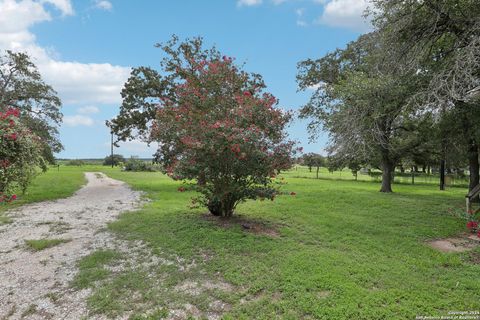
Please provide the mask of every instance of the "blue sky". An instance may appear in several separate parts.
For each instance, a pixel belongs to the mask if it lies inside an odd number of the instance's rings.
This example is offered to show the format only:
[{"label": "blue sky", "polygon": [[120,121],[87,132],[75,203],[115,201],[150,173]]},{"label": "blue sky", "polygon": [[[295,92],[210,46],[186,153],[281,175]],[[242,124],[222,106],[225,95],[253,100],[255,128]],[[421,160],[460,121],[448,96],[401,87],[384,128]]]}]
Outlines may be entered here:
[{"label": "blue sky", "polygon": [[[280,99],[280,104],[283,108],[296,110],[307,101],[311,92],[298,93],[295,77],[297,72],[296,64],[303,59],[320,57],[354,39],[368,28],[361,16],[367,5],[367,0],[213,0],[206,1],[182,0],[161,1],[149,0],[84,0],[80,1],[60,0],[0,0],[0,49],[10,49],[28,52],[33,58],[44,78],[59,94],[63,102],[64,123],[60,129],[61,139],[66,149],[57,156],[63,158],[94,158],[103,157],[109,153],[109,132],[103,123],[116,115],[121,102],[120,91],[132,67],[143,65],[157,67],[163,53],[154,47],[154,43],[167,41],[174,33],[181,38],[203,36],[207,45],[216,45],[220,51],[227,55],[236,57],[238,62],[246,62],[245,70],[263,74],[269,90]],[[300,142],[307,152],[321,152],[326,142],[326,136],[321,137],[316,143],[309,144],[306,123],[296,120],[289,129],[290,137]],[[128,156],[150,157],[155,150],[138,141],[123,144],[115,152]]]}]

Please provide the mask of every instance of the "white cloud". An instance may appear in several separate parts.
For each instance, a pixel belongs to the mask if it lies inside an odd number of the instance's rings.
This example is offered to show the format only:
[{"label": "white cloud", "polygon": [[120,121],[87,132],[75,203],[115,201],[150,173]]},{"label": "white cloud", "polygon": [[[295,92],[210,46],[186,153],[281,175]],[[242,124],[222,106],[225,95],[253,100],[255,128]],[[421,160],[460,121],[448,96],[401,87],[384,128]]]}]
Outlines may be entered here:
[{"label": "white cloud", "polygon": [[119,104],[121,100],[120,92],[124,84],[130,73],[130,68],[112,65],[107,63],[101,64],[90,63],[86,64],[75,62],[66,62],[51,60],[51,59],[38,66],[45,79],[59,92],[64,103],[73,104],[89,104],[93,103],[106,104]]},{"label": "white cloud", "polygon": [[369,0],[331,0],[327,2],[320,0],[314,0],[319,3],[324,4],[324,12],[316,22],[336,27],[344,27],[360,31],[367,31],[371,27],[369,22],[364,19],[363,15],[369,4]]},{"label": "white cloud", "polygon": [[304,18],[305,10],[305,8],[299,8],[295,10],[295,13],[297,17],[297,21],[296,22],[298,26],[305,27],[308,25]]},{"label": "white cloud", "polygon": [[63,123],[68,126],[72,127],[81,126],[91,126],[94,124],[94,120],[92,118],[82,115],[76,115],[72,116],[64,116],[63,119]]},{"label": "white cloud", "polygon": [[84,106],[86,107],[82,107],[76,110],[80,114],[95,114],[100,112],[100,109],[98,107],[94,106]]},{"label": "white cloud", "polygon": [[238,0],[237,2],[237,6],[253,6],[260,5],[262,2],[262,0]]},{"label": "white cloud", "polygon": [[96,0],[95,3],[95,8],[103,10],[110,11],[113,9],[113,6],[111,2],[106,0]]},{"label": "white cloud", "polygon": [[70,0],[42,0],[41,3],[49,3],[51,4],[61,11],[63,16],[71,15],[75,14],[71,3]]},{"label": "white cloud", "polygon": [[106,63],[81,63],[73,61],[62,61],[53,50],[41,47],[37,44],[35,36],[30,30],[33,25],[43,22],[52,20],[51,14],[48,10],[52,5],[63,13],[61,15],[70,15],[74,13],[70,0],[23,0],[19,1],[9,0],[0,0],[0,49],[9,49],[15,51],[27,52],[39,69],[45,81],[49,84],[58,92],[64,104],[121,104],[120,92],[130,73],[130,68]]}]

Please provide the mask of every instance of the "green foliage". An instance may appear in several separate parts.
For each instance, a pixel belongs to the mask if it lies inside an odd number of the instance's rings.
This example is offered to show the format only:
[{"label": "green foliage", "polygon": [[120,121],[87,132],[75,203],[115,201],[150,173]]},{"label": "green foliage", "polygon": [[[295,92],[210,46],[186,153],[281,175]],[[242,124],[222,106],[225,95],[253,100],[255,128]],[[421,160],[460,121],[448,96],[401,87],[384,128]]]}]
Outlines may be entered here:
[{"label": "green foliage", "polygon": [[42,156],[42,144],[40,138],[32,133],[21,121],[20,113],[18,109],[11,108],[5,109],[0,108],[0,203],[7,202],[14,200],[18,197],[14,194],[17,191],[25,192],[34,177],[37,173],[38,167],[46,171],[47,167]]},{"label": "green foliage", "polygon": [[69,160],[66,164],[68,166],[82,166],[86,165],[86,162],[82,160],[78,159],[71,159],[73,160]]},{"label": "green foliage", "polygon": [[416,148],[424,142],[425,138],[422,131],[427,131],[431,123],[431,116],[427,114],[422,115],[415,112],[408,104],[409,99],[423,78],[410,70],[395,67],[395,61],[391,60],[389,48],[383,42],[381,34],[373,32],[362,36],[357,40],[348,44],[347,48],[333,52],[318,60],[307,60],[300,63],[298,77],[300,88],[305,89],[315,84],[322,84],[312,96],[310,100],[301,110],[301,117],[312,119],[309,128],[313,139],[320,129],[328,131],[330,136],[329,154],[345,164],[353,161],[381,167],[384,173],[381,191],[391,193],[391,178],[393,170],[402,157],[415,152]]},{"label": "green foliage", "polygon": [[122,155],[116,154],[114,154],[112,158],[112,155],[106,156],[103,162],[103,166],[104,165],[112,166],[112,162],[114,166],[118,166],[124,163],[125,163],[125,159]]},{"label": "green foliage", "polygon": [[132,156],[125,164],[125,171],[130,171],[139,172],[143,171],[148,172],[160,171],[160,167],[153,164],[140,159],[137,157]]},{"label": "green foliage", "polygon": [[274,96],[265,91],[265,85],[260,75],[243,71],[241,66],[235,64],[233,58],[222,56],[216,48],[204,49],[201,37],[180,42],[175,37],[167,43],[159,46],[166,55],[162,62],[162,74],[147,68],[141,68],[134,70],[122,93],[124,100],[118,117],[108,123],[114,133],[122,139],[131,138],[134,131],[142,138],[148,136],[150,141],[156,141],[160,146],[154,159],[163,166],[165,172],[176,180],[196,181],[194,188],[202,194],[196,203],[203,205],[214,215],[231,216],[239,203],[247,199],[268,198],[273,200],[275,192],[271,179],[281,171],[290,168],[293,163],[292,157],[296,152],[293,141],[286,141],[285,129],[292,116],[278,108],[278,101]]},{"label": "green foliage", "polygon": [[52,153],[61,151],[63,147],[60,142],[58,136],[58,127],[62,120],[62,115],[60,111],[61,106],[61,102],[53,88],[44,82],[38,70],[26,53],[15,53],[8,50],[0,54],[0,68],[2,71],[0,74],[0,106],[10,106],[20,110],[22,123],[37,136],[41,139],[42,144],[42,156],[46,161],[53,162],[54,158]]}]

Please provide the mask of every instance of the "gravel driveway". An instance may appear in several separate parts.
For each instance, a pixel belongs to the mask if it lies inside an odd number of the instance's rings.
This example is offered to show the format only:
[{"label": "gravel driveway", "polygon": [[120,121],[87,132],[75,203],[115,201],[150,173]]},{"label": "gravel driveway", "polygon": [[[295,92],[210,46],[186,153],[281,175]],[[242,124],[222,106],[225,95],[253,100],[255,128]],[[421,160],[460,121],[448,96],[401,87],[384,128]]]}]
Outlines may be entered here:
[{"label": "gravel driveway", "polygon": [[[76,272],[76,261],[98,248],[105,247],[114,240],[110,234],[104,231],[108,222],[114,220],[121,212],[133,210],[140,205],[140,193],[131,190],[125,183],[109,178],[102,173],[85,173],[88,183],[70,198],[25,205],[7,213],[13,219],[12,223],[0,227],[0,319],[76,319],[86,316],[85,298],[90,294],[88,290],[76,291],[70,288],[69,284]],[[34,251],[25,244],[26,239],[63,239],[67,242],[39,251]]]}]

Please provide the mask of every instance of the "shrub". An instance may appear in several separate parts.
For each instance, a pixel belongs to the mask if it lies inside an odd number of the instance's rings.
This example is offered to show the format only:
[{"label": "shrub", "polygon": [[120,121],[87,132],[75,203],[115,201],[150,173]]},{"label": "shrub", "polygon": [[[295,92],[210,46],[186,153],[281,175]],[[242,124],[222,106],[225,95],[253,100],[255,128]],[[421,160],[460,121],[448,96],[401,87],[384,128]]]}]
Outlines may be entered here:
[{"label": "shrub", "polygon": [[72,159],[74,160],[69,160],[66,164],[66,165],[71,166],[82,166],[86,164],[85,161],[78,159]]},{"label": "shrub", "polygon": [[15,191],[20,190],[24,192],[31,181],[36,174],[39,167],[44,170],[48,169],[42,154],[43,147],[41,139],[24,126],[20,120],[20,114],[19,110],[13,108],[9,108],[0,112],[0,203],[8,202],[16,199]]},{"label": "shrub", "polygon": [[129,171],[142,172],[140,171],[146,172],[150,172],[159,171],[160,169],[159,167],[142,160],[137,157],[132,157],[126,162],[125,167],[125,171]]},{"label": "shrub", "polygon": [[104,158],[103,165],[106,165],[111,166],[113,162],[114,167],[115,166],[121,166],[119,165],[125,163],[125,159],[122,155],[116,154],[114,154],[112,159],[112,155],[107,156]]},{"label": "shrub", "polygon": [[466,227],[469,232],[473,234],[477,234],[477,235],[480,239],[480,209],[478,210],[474,210],[472,209],[468,211],[461,207],[458,208],[450,208],[448,211],[453,214],[453,215],[462,219],[467,222],[466,223]]}]

